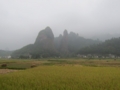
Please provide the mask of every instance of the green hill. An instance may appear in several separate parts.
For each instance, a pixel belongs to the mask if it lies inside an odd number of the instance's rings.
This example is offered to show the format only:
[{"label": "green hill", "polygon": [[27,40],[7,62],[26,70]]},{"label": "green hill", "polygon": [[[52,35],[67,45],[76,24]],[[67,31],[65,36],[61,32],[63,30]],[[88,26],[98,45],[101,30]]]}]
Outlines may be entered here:
[{"label": "green hill", "polygon": [[94,45],[92,45],[88,47],[82,48],[79,52],[79,54],[94,54],[101,55],[112,54],[120,56],[120,38],[112,38],[114,39],[107,40],[104,42],[100,44]]}]

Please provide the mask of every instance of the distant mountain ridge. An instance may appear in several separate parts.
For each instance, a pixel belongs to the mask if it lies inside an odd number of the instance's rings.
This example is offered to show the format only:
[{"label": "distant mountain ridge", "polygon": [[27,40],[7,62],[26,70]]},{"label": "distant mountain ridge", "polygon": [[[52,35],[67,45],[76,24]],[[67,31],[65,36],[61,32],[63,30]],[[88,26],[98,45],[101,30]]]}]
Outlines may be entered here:
[{"label": "distant mountain ridge", "polygon": [[109,40],[107,40],[104,42],[100,44],[94,45],[92,45],[88,47],[82,48],[81,51],[80,49],[78,53],[81,54],[87,54],[100,55],[105,55],[112,54],[118,56],[120,56],[120,38],[113,38]]},{"label": "distant mountain ridge", "polygon": [[55,57],[66,57],[74,55],[74,53],[78,51],[79,49],[89,45],[101,43],[100,41],[90,39],[86,39],[73,32],[67,33],[69,32],[67,30],[64,30],[63,35],[58,36],[60,37],[54,37],[54,35],[51,28],[50,27],[46,27],[46,28],[40,31],[36,39],[34,44],[30,44],[20,49],[13,52],[12,56],[15,57],[25,56],[30,55],[34,58]]},{"label": "distant mountain ridge", "polygon": [[119,33],[115,34],[110,34],[106,33],[108,34],[98,34],[91,36],[93,37],[88,37],[94,40],[98,39],[102,41],[109,40],[110,39],[119,37],[120,35]]},{"label": "distant mountain ridge", "polygon": [[1,57],[11,55],[13,51],[10,51],[0,50],[0,56],[3,56]]}]

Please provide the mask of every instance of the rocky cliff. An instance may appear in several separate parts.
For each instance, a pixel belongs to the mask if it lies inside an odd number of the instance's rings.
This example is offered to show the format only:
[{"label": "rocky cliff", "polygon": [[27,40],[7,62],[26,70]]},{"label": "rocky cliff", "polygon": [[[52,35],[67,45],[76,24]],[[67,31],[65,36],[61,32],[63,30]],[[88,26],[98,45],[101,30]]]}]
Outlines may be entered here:
[{"label": "rocky cliff", "polygon": [[68,49],[68,31],[66,30],[64,30],[63,35],[61,42],[60,48],[60,52],[64,55],[68,54],[69,50]]},{"label": "rocky cliff", "polygon": [[50,27],[46,27],[45,29],[40,31],[38,35],[34,44],[36,46],[38,46],[43,49],[47,49],[51,50],[55,49],[54,44],[54,35]]},{"label": "rocky cliff", "polygon": [[86,39],[73,32],[72,32],[68,34],[68,31],[66,30],[64,30],[63,35],[61,35],[58,37],[54,38],[54,35],[50,27],[46,27],[46,28],[40,31],[36,39],[34,44],[30,44],[25,46],[22,48],[18,50],[14,51],[12,55],[18,58],[21,57],[26,57],[30,55],[33,57],[31,58],[52,57],[57,57],[61,56],[62,57],[66,57],[74,55],[79,49],[90,45],[99,43],[99,41],[89,40],[91,39]]}]

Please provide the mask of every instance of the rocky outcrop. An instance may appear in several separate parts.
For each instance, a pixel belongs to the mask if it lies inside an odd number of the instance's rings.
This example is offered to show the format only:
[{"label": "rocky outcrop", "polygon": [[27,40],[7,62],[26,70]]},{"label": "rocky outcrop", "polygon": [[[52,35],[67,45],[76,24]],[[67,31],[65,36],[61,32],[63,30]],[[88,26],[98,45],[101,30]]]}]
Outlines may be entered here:
[{"label": "rocky outcrop", "polygon": [[31,57],[33,58],[37,58],[52,57],[59,57],[59,56],[63,57],[67,57],[73,55],[80,49],[84,47],[92,44],[99,43],[99,42],[88,39],[86,39],[73,32],[71,32],[68,34],[67,30],[64,30],[63,35],[61,35],[58,37],[54,38],[54,35],[50,27],[46,27],[45,29],[40,31],[36,39],[34,44],[32,44],[25,46],[22,48],[13,52],[12,55],[12,57],[18,58],[21,57],[25,57],[29,55],[33,56]]},{"label": "rocky outcrop", "polygon": [[63,36],[61,42],[60,51],[63,55],[67,55],[69,51],[68,48],[68,33],[66,29],[63,33]]},{"label": "rocky outcrop", "polygon": [[46,49],[49,50],[47,49],[51,50],[55,49],[54,46],[54,35],[50,27],[46,27],[44,30],[40,31],[38,35],[34,44],[36,46],[38,46],[42,48],[42,49]]}]

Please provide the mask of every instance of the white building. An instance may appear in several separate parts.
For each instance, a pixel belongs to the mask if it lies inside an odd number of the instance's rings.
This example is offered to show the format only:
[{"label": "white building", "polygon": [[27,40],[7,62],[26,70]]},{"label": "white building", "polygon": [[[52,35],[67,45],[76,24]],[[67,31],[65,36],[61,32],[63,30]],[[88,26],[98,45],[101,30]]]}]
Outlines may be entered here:
[{"label": "white building", "polygon": [[8,59],[12,59],[11,58],[10,54],[9,56],[7,56]]}]

